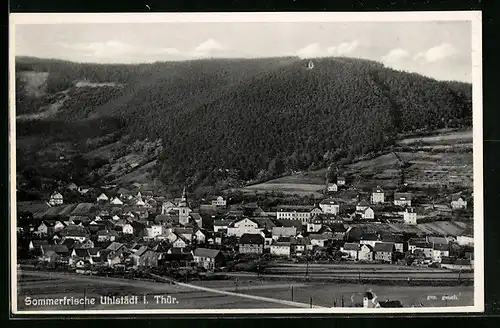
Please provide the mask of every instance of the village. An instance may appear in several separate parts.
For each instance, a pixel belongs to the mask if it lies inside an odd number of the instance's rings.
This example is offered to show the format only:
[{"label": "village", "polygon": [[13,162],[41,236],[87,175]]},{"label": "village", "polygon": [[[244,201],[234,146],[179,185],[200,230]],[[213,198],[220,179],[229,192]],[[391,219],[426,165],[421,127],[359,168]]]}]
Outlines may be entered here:
[{"label": "village", "polygon": [[[369,268],[366,264],[442,268],[461,272],[474,271],[474,241],[470,213],[470,196],[461,193],[450,195],[448,203],[432,204],[431,208],[406,188],[401,191],[385,191],[380,186],[367,193],[360,190],[352,200],[341,196],[354,193],[343,176],[338,176],[336,181],[326,183],[323,200],[311,205],[282,205],[266,208],[255,202],[231,203],[231,197],[223,194],[204,199],[191,199],[185,188],[179,198],[168,199],[150,190],[130,190],[122,187],[106,186],[97,191],[70,183],[53,192],[47,202],[18,202],[17,222],[18,262],[20,266],[31,265],[39,269],[71,271],[82,274],[130,274],[159,273],[174,278],[191,279],[212,273],[239,271],[263,274],[275,272],[285,274],[290,272],[273,269],[264,270],[272,264],[346,264],[353,265],[357,271]],[[65,203],[65,193],[87,195],[93,191],[98,195],[93,202]]]}]

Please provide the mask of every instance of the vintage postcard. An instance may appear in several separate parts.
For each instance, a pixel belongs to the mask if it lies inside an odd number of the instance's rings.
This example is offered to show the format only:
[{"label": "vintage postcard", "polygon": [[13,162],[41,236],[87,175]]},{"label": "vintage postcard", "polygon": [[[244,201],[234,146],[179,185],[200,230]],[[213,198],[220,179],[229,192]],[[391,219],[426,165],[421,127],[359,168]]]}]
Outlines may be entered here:
[{"label": "vintage postcard", "polygon": [[111,314],[363,313],[483,312],[483,245],[481,12],[461,12],[120,14],[12,14],[10,29],[11,300],[12,314]]}]

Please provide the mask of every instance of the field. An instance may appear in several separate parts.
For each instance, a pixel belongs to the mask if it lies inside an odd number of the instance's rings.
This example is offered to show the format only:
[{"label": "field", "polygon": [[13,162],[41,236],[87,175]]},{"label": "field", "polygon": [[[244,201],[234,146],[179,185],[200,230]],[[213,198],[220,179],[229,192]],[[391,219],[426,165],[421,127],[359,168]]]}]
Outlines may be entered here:
[{"label": "field", "polygon": [[[384,286],[356,284],[339,284],[312,282],[297,282],[293,281],[275,282],[242,277],[237,280],[221,281],[198,281],[193,283],[192,288],[162,283],[123,280],[99,277],[69,276],[62,274],[46,274],[38,272],[29,275],[23,274],[19,276],[18,291],[18,310],[34,310],[34,308],[24,304],[25,297],[38,298],[83,297],[99,299],[103,295],[123,296],[130,295],[137,295],[141,301],[136,305],[108,305],[82,306],[36,307],[36,310],[56,310],[111,309],[115,310],[138,309],[220,309],[285,308],[290,306],[279,303],[293,301],[308,305],[312,301],[314,306],[327,307],[340,306],[343,298],[345,307],[350,307],[357,303],[361,302],[363,293],[369,290],[374,291],[380,300],[400,300],[405,308],[413,305],[430,307],[443,306],[473,306],[473,286],[442,287],[412,286]],[[250,295],[256,299],[197,290],[196,286],[240,294]],[[170,296],[176,299],[175,304],[160,304],[156,302],[155,295]],[[279,301],[266,303],[257,297],[265,297]],[[447,301],[441,298],[446,295],[451,296],[456,295],[456,299]],[[147,304],[142,301],[145,295]],[[436,299],[430,297],[435,295]]]},{"label": "field", "polygon": [[446,236],[456,236],[472,226],[473,222],[444,221],[437,221],[435,222],[425,223],[412,226],[401,223],[361,223],[353,224],[352,226],[357,228],[366,232],[385,231],[395,233],[410,233],[423,234],[421,233],[430,234],[434,234]]},{"label": "field", "polygon": [[[386,153],[371,159],[353,162],[342,169],[343,174],[347,177],[349,185],[359,190],[368,190],[374,187],[379,186],[389,190],[394,189],[403,182],[414,188],[420,188],[439,187],[444,185],[465,188],[472,188],[473,167],[472,146],[472,131],[466,131],[444,132],[440,134],[421,137],[412,137],[403,139],[397,142],[394,151]],[[312,194],[320,198],[325,187],[325,169],[309,172],[302,172],[242,188],[241,191],[254,193],[279,192],[290,195],[308,196]]]}]

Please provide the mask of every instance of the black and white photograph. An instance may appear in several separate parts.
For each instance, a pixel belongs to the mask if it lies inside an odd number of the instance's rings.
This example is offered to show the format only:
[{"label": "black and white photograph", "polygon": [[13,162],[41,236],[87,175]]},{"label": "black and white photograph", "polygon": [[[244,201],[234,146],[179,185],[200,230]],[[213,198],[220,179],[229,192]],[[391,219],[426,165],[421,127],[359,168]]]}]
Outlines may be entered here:
[{"label": "black and white photograph", "polygon": [[352,313],[394,313],[483,312],[483,237],[481,12],[455,12],[100,14],[11,14],[10,19],[10,155],[11,311],[16,314],[39,314]]}]

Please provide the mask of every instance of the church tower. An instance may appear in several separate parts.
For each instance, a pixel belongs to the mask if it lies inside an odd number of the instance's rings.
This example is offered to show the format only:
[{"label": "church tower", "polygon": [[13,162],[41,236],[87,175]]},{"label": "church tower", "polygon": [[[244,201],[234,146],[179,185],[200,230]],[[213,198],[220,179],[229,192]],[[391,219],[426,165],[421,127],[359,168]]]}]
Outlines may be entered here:
[{"label": "church tower", "polygon": [[179,213],[179,223],[182,225],[186,225],[189,221],[189,215],[191,211],[191,210],[188,206],[186,192],[186,187],[184,187],[180,202],[179,203],[178,207]]}]

